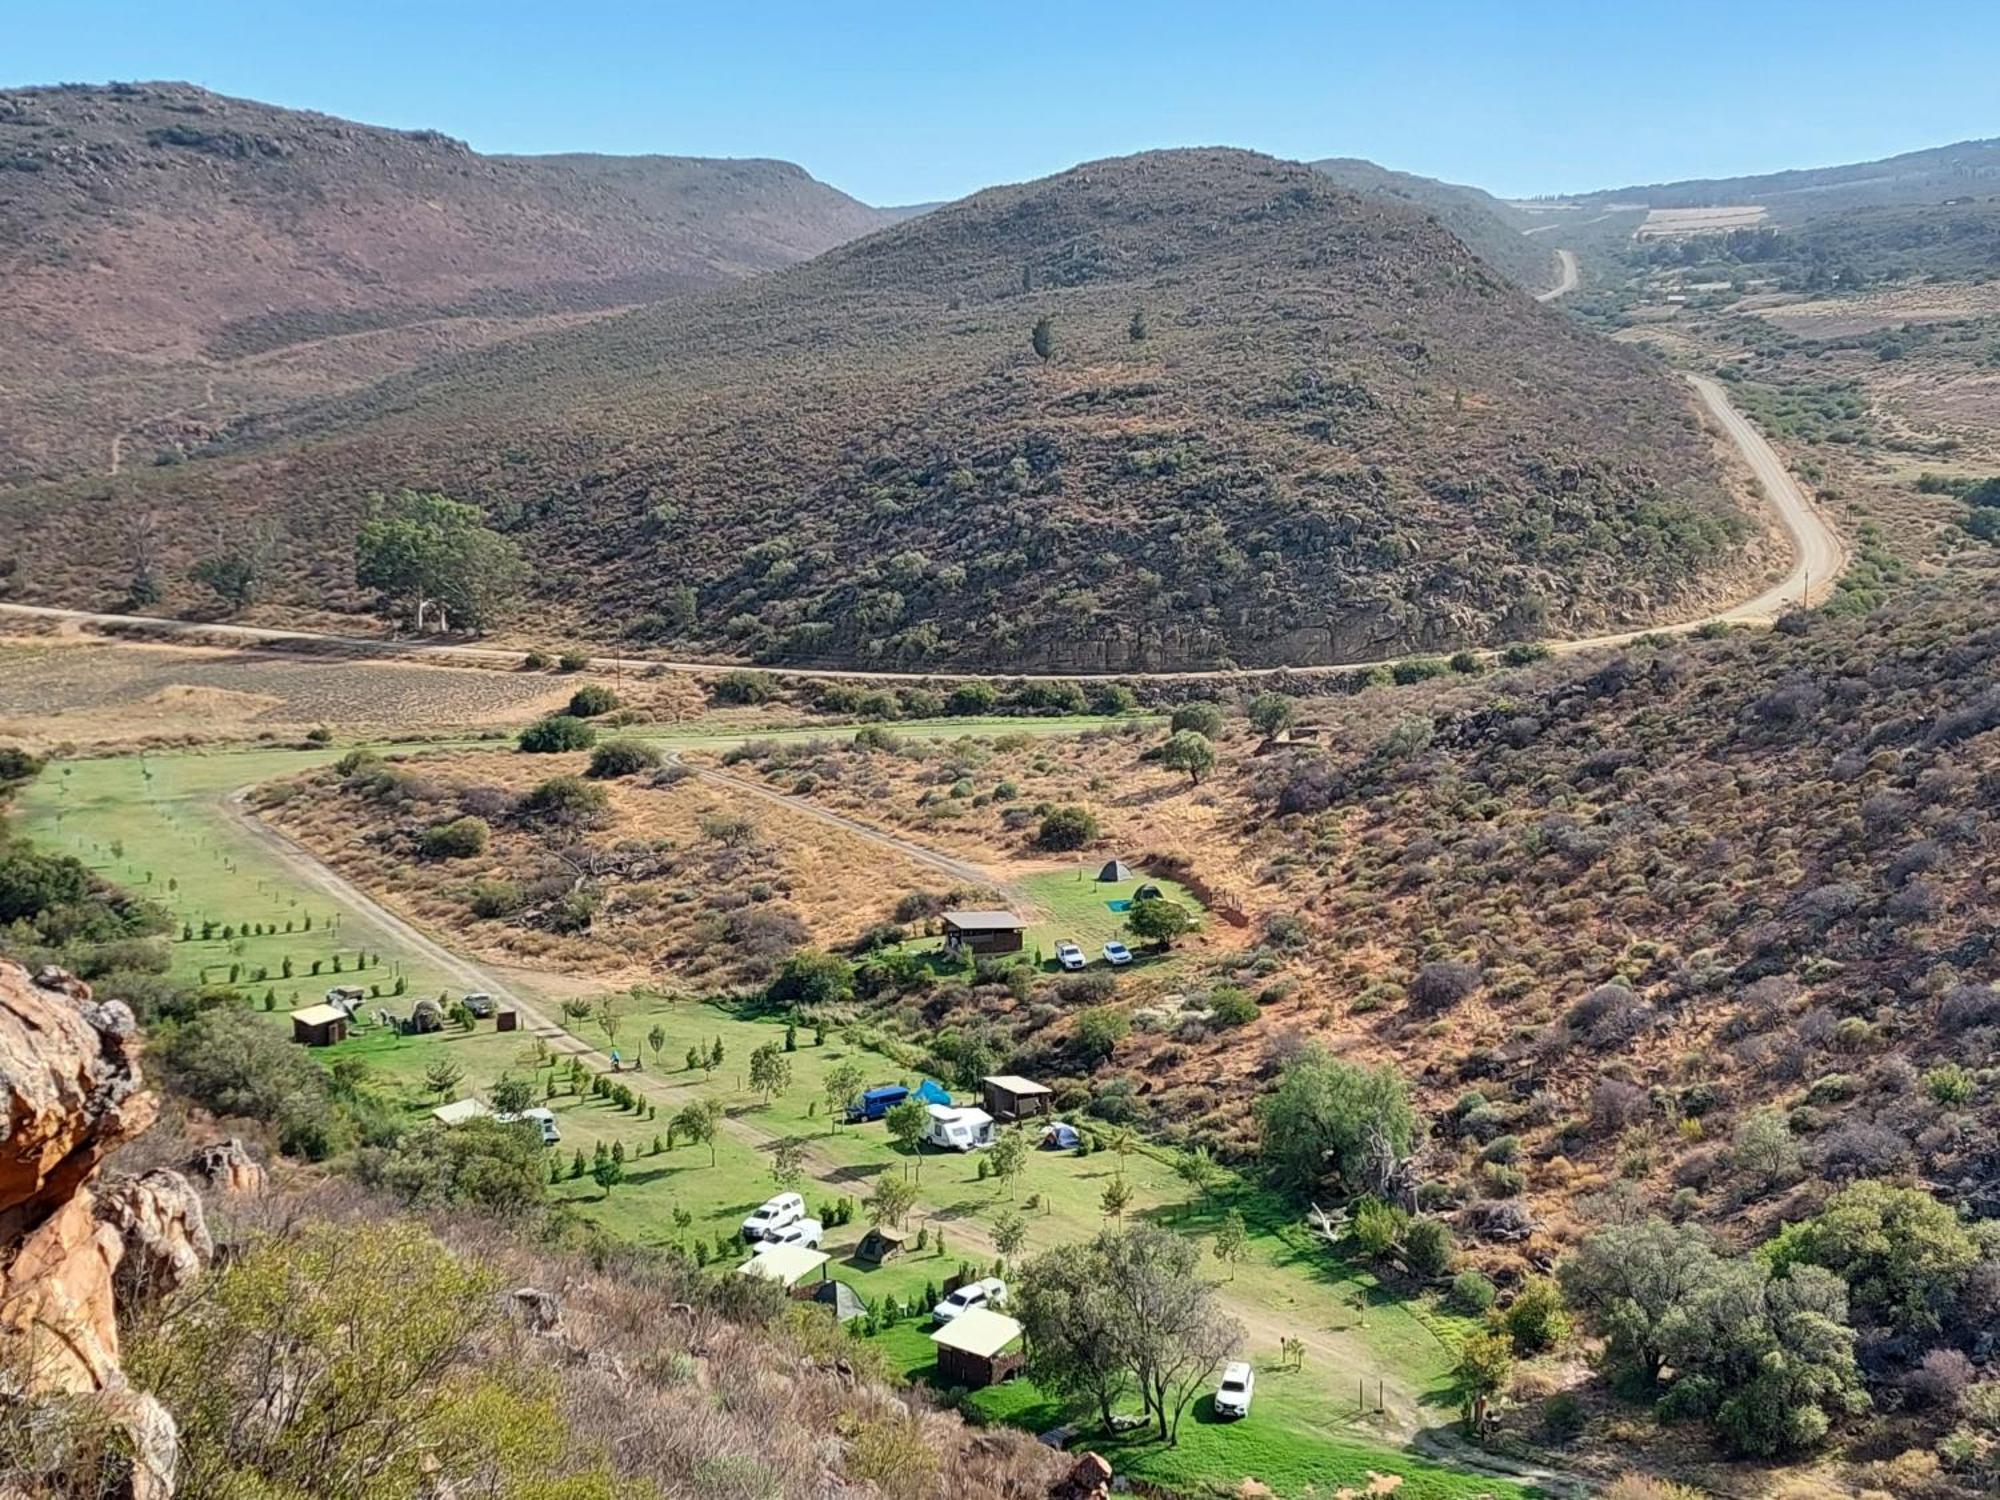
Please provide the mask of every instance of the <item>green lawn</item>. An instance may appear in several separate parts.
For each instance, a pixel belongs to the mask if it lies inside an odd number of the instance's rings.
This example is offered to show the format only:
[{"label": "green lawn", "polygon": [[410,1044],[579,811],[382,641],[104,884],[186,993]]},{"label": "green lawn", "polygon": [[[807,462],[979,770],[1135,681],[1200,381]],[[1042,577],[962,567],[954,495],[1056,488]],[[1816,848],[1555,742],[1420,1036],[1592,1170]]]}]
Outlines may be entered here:
[{"label": "green lawn", "polygon": [[[770,1169],[775,1142],[797,1138],[811,1153],[806,1195],[816,1211],[842,1195],[860,1201],[883,1172],[907,1173],[919,1183],[919,1208],[909,1227],[925,1231],[927,1247],[879,1269],[851,1263],[865,1217],[827,1233],[835,1270],[874,1304],[890,1294],[905,1303],[946,1278],[1006,1211],[1027,1219],[1029,1254],[1097,1232],[1104,1184],[1122,1169],[1114,1153],[1035,1152],[1021,1181],[1007,1188],[978,1176],[979,1157],[896,1151],[881,1124],[830,1127],[821,1088],[832,1067],[858,1059],[869,1083],[919,1081],[915,1071],[866,1045],[867,1035],[800,1036],[791,1087],[767,1104],[745,1086],[750,1051],[783,1035],[782,1024],[700,1001],[642,994],[615,996],[615,1036],[590,1019],[574,1028],[636,1066],[654,1118],[560,1089],[550,1099],[565,1139],[549,1152],[553,1196],[621,1238],[650,1245],[714,1246],[778,1186]],[[340,747],[268,749],[77,761],[54,766],[19,795],[18,827],[164,905],[180,922],[250,925],[252,935],[173,943],[175,972],[217,981],[238,965],[238,988],[260,1012],[270,990],[274,1026],[291,1006],[343,981],[435,994],[444,979],[341,896],[302,885],[224,810],[230,791],[328,761]],[[1175,1450],[1123,1438],[1106,1449],[1123,1470],[1186,1491],[1254,1475],[1289,1495],[1310,1484],[1365,1482],[1367,1469],[1408,1475],[1402,1496],[1517,1495],[1515,1487],[1455,1477],[1370,1442],[1371,1411],[1357,1409],[1356,1389],[1381,1378],[1443,1419],[1449,1415],[1449,1328],[1431,1312],[1402,1301],[1303,1233],[1288,1207],[1248,1183],[1228,1178],[1204,1201],[1196,1200],[1165,1153],[1142,1146],[1122,1164],[1138,1214],[1206,1238],[1229,1206],[1244,1214],[1252,1240],[1241,1264],[1213,1267],[1225,1294],[1289,1328],[1323,1331],[1355,1351],[1350,1368],[1311,1358],[1303,1374],[1273,1370],[1275,1337],[1250,1341],[1261,1376],[1257,1409],[1250,1422],[1223,1426],[1192,1415]],[[457,1061],[465,1077],[454,1093],[484,1093],[503,1073],[534,1074],[540,1092],[569,1070],[538,1066],[532,1037],[494,1032],[489,1021],[473,1031],[407,1038],[366,1027],[323,1057],[359,1059],[415,1120],[436,1103],[422,1077],[441,1057]],[[1046,943],[1072,936],[1092,954],[1124,921],[1103,904],[1131,893],[1066,871],[1032,878],[1033,897],[1050,912]],[[654,1152],[672,1114],[695,1097],[717,1097],[735,1124],[713,1143]],[[1021,1383],[974,1398],[985,1416],[1048,1426],[1055,1415],[1032,1385]],[[628,1180],[606,1193],[568,1171],[576,1150],[588,1159],[599,1143],[623,1147]],[[725,1058],[712,1075],[685,1065],[687,1049],[722,1040]],[[977,727],[1029,733],[1074,730],[1076,722],[1009,720]],[[668,743],[717,744],[718,737],[685,730],[648,736]],[[907,1373],[930,1359],[925,1339],[895,1358]],[[514,982],[553,1015],[557,1000],[528,977]],[[948,737],[970,726],[935,723],[898,731]],[[918,1332],[913,1325],[881,1335],[888,1349]],[[645,1040],[656,1025],[665,1039],[657,1055]],[[721,1263],[732,1268],[743,1256],[732,1243]],[[375,960],[355,978],[360,952]]]},{"label": "green lawn", "polygon": [[[1076,1427],[1075,1444],[1103,1453],[1120,1473],[1188,1495],[1235,1495],[1245,1479],[1255,1479],[1286,1498],[1351,1486],[1364,1492],[1373,1475],[1396,1475],[1403,1481],[1394,1494],[1419,1500],[1512,1500],[1537,1493],[1515,1482],[1465,1474],[1355,1433],[1351,1424],[1368,1420],[1369,1407],[1352,1388],[1333,1387],[1311,1366],[1296,1370],[1259,1358],[1251,1414],[1241,1421],[1218,1418],[1208,1395],[1198,1399],[1183,1418],[1176,1444],[1164,1444],[1149,1430],[1110,1435],[1097,1428],[1094,1412],[1072,1408],[1025,1377],[964,1396],[964,1409],[978,1421],[1016,1425],[1039,1433],[1067,1423]],[[927,1319],[910,1318],[884,1329],[869,1339],[891,1369],[906,1379],[936,1384],[936,1360]]]}]

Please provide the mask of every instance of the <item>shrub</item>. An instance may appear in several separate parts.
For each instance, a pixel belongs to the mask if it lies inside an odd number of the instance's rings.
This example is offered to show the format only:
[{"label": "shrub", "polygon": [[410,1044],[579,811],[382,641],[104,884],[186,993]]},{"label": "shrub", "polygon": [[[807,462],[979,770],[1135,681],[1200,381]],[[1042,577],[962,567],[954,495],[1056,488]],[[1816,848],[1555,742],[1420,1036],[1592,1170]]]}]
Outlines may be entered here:
[{"label": "shrub", "polygon": [[422,853],[429,859],[456,859],[473,857],[486,851],[490,838],[490,827],[484,819],[474,816],[464,816],[429,828],[422,837]]},{"label": "shrub", "polygon": [[1436,1277],[1448,1270],[1457,1253],[1457,1246],[1449,1228],[1440,1218],[1420,1216],[1411,1220],[1404,1232],[1402,1242],[1403,1253],[1411,1270],[1421,1276]]},{"label": "shrub", "polygon": [[1564,1309],[1561,1290],[1553,1279],[1546,1277],[1530,1277],[1501,1315],[1501,1322],[1519,1354],[1528,1355],[1556,1347],[1569,1336],[1570,1320]]},{"label": "shrub", "polygon": [[767,673],[738,668],[715,678],[710,687],[710,696],[716,703],[736,705],[753,705],[765,702],[776,695],[777,689],[774,679]]},{"label": "shrub", "polygon": [[1065,805],[1051,810],[1043,818],[1036,837],[1036,844],[1043,849],[1059,852],[1083,848],[1100,836],[1097,818],[1088,809],[1075,805]]},{"label": "shrub", "polygon": [[608,807],[608,797],[604,789],[572,775],[549,778],[529,792],[521,804],[523,814],[535,820],[560,825],[580,826],[593,822]]},{"label": "shrub", "polygon": [[1409,1221],[1409,1216],[1399,1207],[1370,1195],[1359,1199],[1353,1209],[1349,1227],[1350,1234],[1360,1254],[1372,1259],[1384,1256],[1396,1245]]},{"label": "shrub", "polygon": [[558,669],[565,673],[573,673],[585,670],[590,664],[589,654],[572,648],[561,653],[557,660]]},{"label": "shrub", "polygon": [[1447,1300],[1453,1310],[1469,1316],[1475,1316],[1483,1313],[1493,1306],[1497,1296],[1496,1287],[1486,1276],[1475,1270],[1465,1270],[1453,1278]]},{"label": "shrub", "polygon": [[1481,971],[1473,964],[1448,960],[1428,963],[1421,968],[1409,988],[1409,996],[1413,1006],[1422,1011],[1432,1012],[1445,1009],[1468,998],[1480,988],[1484,981]]},{"label": "shrub", "polygon": [[1975,1090],[1975,1079],[1969,1071],[1956,1064],[1945,1064],[1927,1071],[1922,1078],[1926,1091],[1933,1100],[1942,1105],[1952,1106],[1969,1102]]},{"label": "shrub", "polygon": [[620,700],[612,689],[597,683],[588,683],[579,687],[572,695],[567,708],[567,715],[587,719],[608,713],[620,706]]},{"label": "shrub", "polygon": [[524,896],[519,886],[511,881],[496,879],[477,881],[471,889],[470,906],[473,916],[485,919],[496,919],[511,916],[524,906]]},{"label": "shrub", "polygon": [[662,756],[651,746],[635,740],[614,740],[598,745],[593,752],[585,774],[592,779],[615,779],[659,768],[662,764]]},{"label": "shrub", "polygon": [[583,720],[569,715],[548,715],[523,729],[517,738],[519,750],[529,753],[557,753],[589,749],[596,741],[596,730]]},{"label": "shrub", "polygon": [[1196,701],[1179,705],[1170,718],[1170,732],[1176,734],[1184,732],[1196,733],[1212,741],[1221,738],[1225,727],[1225,717],[1221,708],[1215,702]]},{"label": "shrub", "polygon": [[[1256,1001],[1243,991],[1232,987],[1217,991],[1210,999],[1210,1022],[1219,1027],[1236,1027],[1255,1020],[1260,1013]],[[1163,903],[1145,903],[1152,906]]]}]

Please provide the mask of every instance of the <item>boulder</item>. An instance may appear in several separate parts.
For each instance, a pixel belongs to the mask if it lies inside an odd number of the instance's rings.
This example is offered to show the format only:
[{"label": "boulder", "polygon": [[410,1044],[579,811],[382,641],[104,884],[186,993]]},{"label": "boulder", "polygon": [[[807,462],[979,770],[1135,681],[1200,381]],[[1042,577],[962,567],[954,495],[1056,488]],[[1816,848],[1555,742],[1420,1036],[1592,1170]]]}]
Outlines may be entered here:
[{"label": "boulder", "polygon": [[1069,1472],[1056,1482],[1049,1491],[1050,1500],[1107,1500],[1112,1488],[1113,1471],[1108,1462],[1094,1452],[1087,1452],[1080,1456]]},{"label": "boulder", "polygon": [[201,1147],[188,1160],[184,1169],[188,1175],[212,1191],[233,1195],[257,1195],[263,1191],[267,1182],[265,1170],[255,1159],[240,1139],[232,1137]]},{"label": "boulder", "polygon": [[108,1179],[96,1194],[96,1218],[117,1233],[121,1251],[113,1282],[120,1310],[125,1312],[149,1306],[198,1280],[215,1255],[200,1197],[190,1182],[178,1172],[161,1169],[140,1176]]}]

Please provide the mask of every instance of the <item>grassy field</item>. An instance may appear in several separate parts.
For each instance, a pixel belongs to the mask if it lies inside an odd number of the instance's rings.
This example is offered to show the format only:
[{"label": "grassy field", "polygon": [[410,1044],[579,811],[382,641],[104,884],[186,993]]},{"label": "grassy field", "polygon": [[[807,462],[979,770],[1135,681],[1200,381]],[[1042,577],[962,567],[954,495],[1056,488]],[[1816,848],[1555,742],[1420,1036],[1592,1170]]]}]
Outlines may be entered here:
[{"label": "grassy field", "polygon": [[[1287,1495],[1315,1483],[1365,1481],[1368,1469],[1409,1475],[1403,1494],[1447,1496],[1513,1492],[1436,1473],[1417,1489],[1420,1468],[1383,1439],[1422,1409],[1424,1423],[1449,1417],[1449,1328],[1430,1310],[1399,1299],[1304,1234],[1287,1207],[1247,1182],[1227,1178],[1202,1199],[1176,1175],[1168,1155],[1142,1146],[1127,1155],[1036,1151],[1018,1183],[980,1178],[978,1156],[901,1153],[880,1124],[832,1127],[823,1089],[832,1069],[856,1060],[870,1083],[919,1079],[860,1032],[799,1035],[790,1086],[766,1102],[744,1078],[751,1051],[785,1034],[782,1023],[703,1001],[642,992],[614,995],[611,1031],[595,1018],[571,1024],[589,1044],[621,1052],[642,1105],[636,1112],[573,1090],[567,1060],[550,1060],[532,1036],[490,1029],[411,1037],[368,1026],[324,1057],[356,1059],[415,1121],[438,1102],[423,1077],[442,1058],[458,1063],[462,1076],[448,1095],[482,1094],[503,1075],[532,1076],[559,1120],[564,1140],[549,1152],[552,1197],[619,1237],[654,1246],[680,1245],[730,1268],[743,1258],[734,1236],[748,1211],[778,1188],[772,1159],[779,1142],[798,1141],[806,1156],[802,1188],[817,1213],[844,1197],[859,1203],[882,1173],[904,1173],[918,1184],[919,1206],[908,1226],[926,1245],[879,1269],[853,1262],[866,1214],[826,1235],[834,1271],[871,1302],[923,1300],[965,1260],[988,1268],[994,1221],[1011,1211],[1026,1219],[1028,1255],[1098,1231],[1104,1185],[1121,1172],[1133,1192],[1129,1210],[1206,1239],[1230,1207],[1242,1213],[1252,1233],[1247,1257],[1214,1276],[1251,1331],[1246,1353],[1265,1371],[1254,1423],[1225,1426],[1193,1416],[1174,1450],[1122,1438],[1113,1457],[1134,1475],[1185,1488],[1254,1474]],[[449,980],[341,892],[304,885],[226,806],[233,790],[333,758],[339,747],[168,755],[60,763],[22,793],[18,813],[24,831],[161,902],[181,925],[219,924],[214,936],[173,943],[174,969],[184,977],[226,981],[232,964],[245,1000],[283,1026],[285,1010],[336,983],[365,983],[389,997],[446,989]],[[1035,897],[1090,952],[1124,920],[1104,903],[1130,894],[1066,872],[1040,877]],[[664,1145],[671,1116],[697,1097],[720,1101],[727,1122],[712,1144]],[[1047,1402],[1027,1384],[978,1398],[988,1416],[1043,1419]],[[574,1165],[601,1145],[623,1152],[627,1178],[607,1194]],[[550,1013],[577,988],[510,972],[508,979]],[[1311,1347],[1303,1373],[1272,1370],[1280,1336],[1303,1334]],[[723,1062],[712,1071],[688,1067],[686,1053],[722,1042]],[[1365,1399],[1381,1380],[1398,1415],[1380,1419]],[[1004,721],[1006,729],[1055,732],[1058,721]],[[663,742],[715,743],[683,729]],[[923,732],[957,735],[969,726],[936,724]]]}]

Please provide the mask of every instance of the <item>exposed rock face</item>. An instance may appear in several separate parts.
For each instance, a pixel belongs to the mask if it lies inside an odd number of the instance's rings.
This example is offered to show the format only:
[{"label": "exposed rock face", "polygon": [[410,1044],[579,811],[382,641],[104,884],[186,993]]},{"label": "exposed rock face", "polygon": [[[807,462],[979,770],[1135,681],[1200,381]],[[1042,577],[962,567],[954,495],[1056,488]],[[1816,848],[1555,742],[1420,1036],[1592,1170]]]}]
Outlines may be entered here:
[{"label": "exposed rock face", "polygon": [[123,1177],[108,1181],[97,1194],[96,1217],[117,1235],[121,1251],[114,1276],[114,1287],[121,1312],[149,1305],[195,1282],[213,1259],[213,1247],[199,1195],[185,1177],[173,1171],[154,1170],[141,1177]]},{"label": "exposed rock face", "polygon": [[265,1171],[239,1139],[231,1138],[200,1148],[188,1161],[185,1169],[187,1173],[214,1191],[226,1194],[255,1195],[263,1191],[267,1180]]},{"label": "exposed rock face", "polygon": [[1094,1452],[1085,1452],[1070,1471],[1049,1490],[1050,1500],[1107,1500],[1111,1492],[1113,1472],[1108,1462]]},{"label": "exposed rock face", "polygon": [[154,1099],[140,1088],[134,1019],[124,1005],[94,1003],[88,987],[61,971],[46,970],[32,979],[20,967],[0,962],[0,1351],[2,1367],[26,1383],[21,1394],[52,1393],[92,1397],[129,1435],[138,1461],[131,1491],[136,1500],[161,1500],[171,1494],[175,1445],[172,1419],[151,1397],[129,1389],[119,1368],[115,1288],[130,1236],[149,1275],[177,1276],[197,1273],[207,1235],[191,1191],[175,1174],[152,1174],[120,1189],[101,1223],[93,1184],[106,1153],[143,1131],[155,1115]]}]

